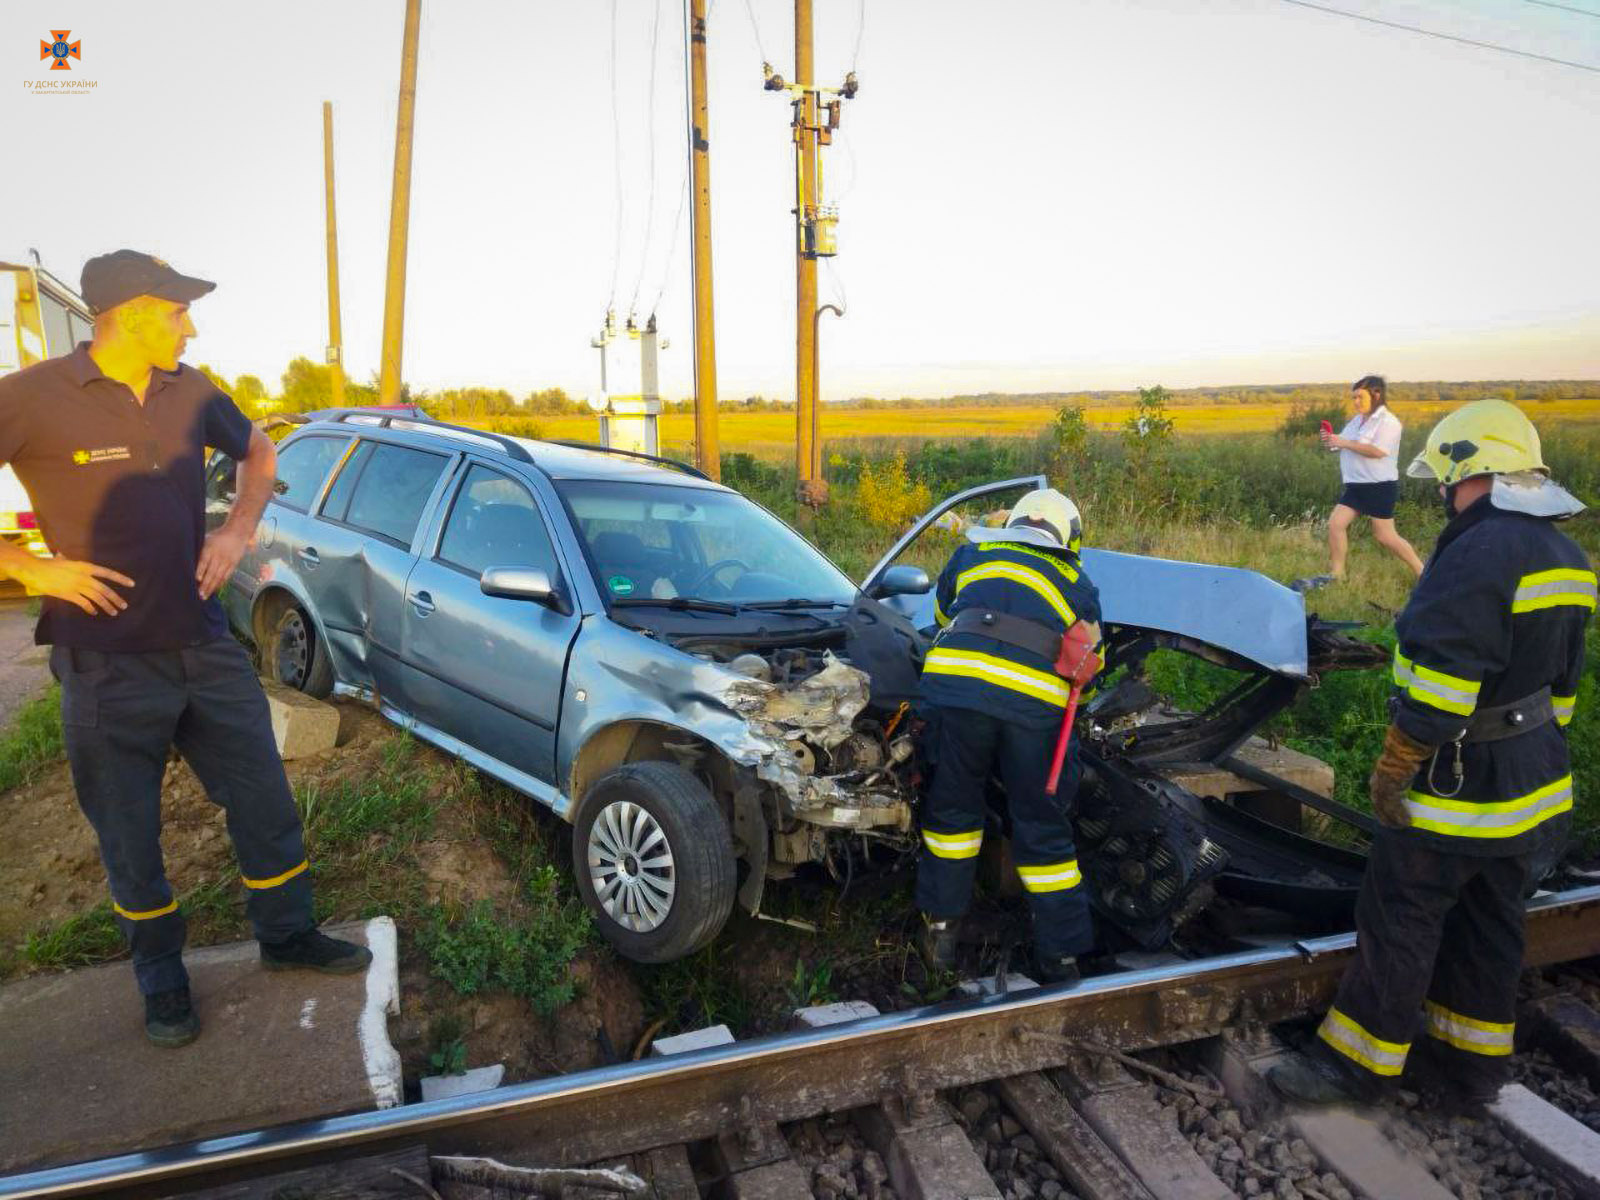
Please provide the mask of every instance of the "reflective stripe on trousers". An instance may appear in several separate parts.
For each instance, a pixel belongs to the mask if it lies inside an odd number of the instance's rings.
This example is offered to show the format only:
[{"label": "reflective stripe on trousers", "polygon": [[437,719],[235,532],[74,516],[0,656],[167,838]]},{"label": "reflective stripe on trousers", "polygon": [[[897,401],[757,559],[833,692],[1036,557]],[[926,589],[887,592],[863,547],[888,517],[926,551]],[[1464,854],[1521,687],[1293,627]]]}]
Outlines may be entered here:
[{"label": "reflective stripe on trousers", "polygon": [[1349,1016],[1333,1007],[1328,1013],[1318,1029],[1318,1036],[1335,1051],[1375,1074],[1382,1076],[1399,1076],[1404,1067],[1410,1044],[1385,1041],[1374,1036]]},{"label": "reflective stripe on trousers", "polygon": [[1466,1017],[1432,1001],[1427,1001],[1427,1034],[1460,1050],[1488,1056],[1507,1056],[1513,1054],[1515,1022],[1497,1023]]}]

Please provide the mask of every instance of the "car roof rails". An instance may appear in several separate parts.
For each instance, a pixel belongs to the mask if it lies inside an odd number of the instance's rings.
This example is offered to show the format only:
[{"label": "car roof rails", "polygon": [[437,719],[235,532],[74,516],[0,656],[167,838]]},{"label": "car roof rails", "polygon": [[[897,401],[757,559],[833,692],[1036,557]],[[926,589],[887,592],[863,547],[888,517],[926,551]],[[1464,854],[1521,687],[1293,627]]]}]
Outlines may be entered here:
[{"label": "car roof rails", "polygon": [[438,421],[414,405],[402,411],[392,408],[347,408],[322,410],[310,415],[316,420],[340,423],[371,425],[383,428],[419,427],[419,431],[474,442],[502,450],[516,461],[534,464],[534,460],[525,446],[514,438],[504,435]]},{"label": "car roof rails", "polygon": [[594,452],[623,456],[646,461],[683,472],[700,479],[712,482],[709,476],[697,468],[680,460],[614,447],[608,447],[600,444],[568,439],[542,439],[557,445]]}]

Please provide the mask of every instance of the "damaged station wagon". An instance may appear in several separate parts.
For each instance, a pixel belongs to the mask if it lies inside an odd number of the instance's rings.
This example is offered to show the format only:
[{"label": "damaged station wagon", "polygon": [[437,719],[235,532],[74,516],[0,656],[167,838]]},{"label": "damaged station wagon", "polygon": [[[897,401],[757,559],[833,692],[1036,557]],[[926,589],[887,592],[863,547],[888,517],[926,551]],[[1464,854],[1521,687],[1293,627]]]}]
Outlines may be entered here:
[{"label": "damaged station wagon", "polygon": [[[671,962],[714,940],[736,903],[759,915],[766,886],[817,863],[840,878],[914,855],[921,760],[915,740],[917,678],[933,626],[928,572],[897,561],[948,512],[1042,485],[1040,477],[1002,481],[952,497],[922,519],[858,587],[803,537],[757,504],[681,464],[613,450],[491,435],[411,416],[340,409],[299,428],[280,445],[277,491],[224,599],[234,627],[256,644],[267,675],[311,693],[364,696],[391,720],[544,805],[571,824],[575,881],[601,932],[622,954],[643,962]],[[1327,668],[1375,665],[1378,651],[1307,619],[1300,596],[1252,572],[1085,550],[1084,563],[1103,593],[1109,682],[1079,718],[1086,768],[1079,815],[1080,855],[1097,911],[1127,943],[1156,948],[1217,890],[1313,915],[1347,907],[1361,872],[1361,855],[1313,841],[1242,806],[1185,786],[1199,768],[1312,808],[1330,806],[1324,795],[1239,757],[1257,729]],[[1172,648],[1239,671],[1240,685],[1202,715],[1175,714],[1142,680],[1147,656]],[[212,501],[226,504],[230,472],[211,474]]]}]

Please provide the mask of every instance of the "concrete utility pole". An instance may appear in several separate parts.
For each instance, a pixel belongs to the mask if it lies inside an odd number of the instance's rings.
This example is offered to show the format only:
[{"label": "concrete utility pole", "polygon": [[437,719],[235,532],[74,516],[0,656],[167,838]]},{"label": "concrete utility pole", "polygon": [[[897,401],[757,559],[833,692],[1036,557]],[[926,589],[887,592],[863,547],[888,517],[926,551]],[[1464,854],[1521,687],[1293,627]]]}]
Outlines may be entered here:
[{"label": "concrete utility pole", "polygon": [[817,96],[814,87],[812,0],[795,0],[795,89],[793,133],[796,146],[796,407],[797,432],[796,461],[799,494],[803,503],[816,505],[826,501],[826,489],[814,472],[815,407],[817,400],[815,384],[815,314],[817,306],[817,264],[806,243],[817,208],[816,144]]},{"label": "concrete utility pole", "polygon": [[714,480],[720,479],[720,454],[718,424],[718,395],[715,350],[712,260],[708,104],[706,72],[706,0],[687,0],[690,69],[689,74],[689,145],[693,201],[692,223],[693,235],[692,275],[694,299],[695,437],[697,467]]},{"label": "concrete utility pole", "polygon": [[407,0],[402,55],[395,149],[379,395],[379,403],[389,405],[400,403],[403,332],[412,150],[421,0]]},{"label": "concrete utility pole", "polygon": [[326,255],[328,284],[329,341],[326,351],[326,360],[331,369],[332,405],[337,408],[345,406],[345,379],[343,366],[336,223],[332,109],[331,102],[323,101],[324,164],[325,168]]}]

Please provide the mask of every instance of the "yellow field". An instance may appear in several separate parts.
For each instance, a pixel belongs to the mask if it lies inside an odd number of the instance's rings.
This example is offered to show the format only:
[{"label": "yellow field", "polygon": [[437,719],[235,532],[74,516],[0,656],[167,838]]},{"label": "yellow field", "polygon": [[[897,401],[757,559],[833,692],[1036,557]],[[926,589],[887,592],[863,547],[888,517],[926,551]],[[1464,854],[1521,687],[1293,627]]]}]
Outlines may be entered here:
[{"label": "yellow field", "polygon": [[[862,439],[914,437],[936,439],[976,437],[1021,437],[1034,435],[1053,423],[1056,410],[1050,406],[934,406],[905,409],[831,409],[825,406],[821,419],[824,448],[847,449],[837,443]],[[1275,431],[1289,409],[1282,403],[1173,405],[1167,410],[1179,434],[1240,434]],[[794,453],[795,419],[792,411],[746,412],[723,410],[720,415],[720,438],[723,449],[751,453],[763,458],[782,459]],[[1600,421],[1599,398],[1529,403],[1526,410],[1537,421]],[[590,416],[513,418],[519,423],[532,419],[544,437],[589,440],[598,439],[598,419]],[[693,442],[693,415],[672,412],[662,417],[662,445],[684,446]],[[1132,410],[1130,406],[1088,407],[1086,417],[1092,428],[1111,431],[1121,426]],[[1396,409],[1407,423],[1432,422],[1446,407],[1406,405]]]}]

